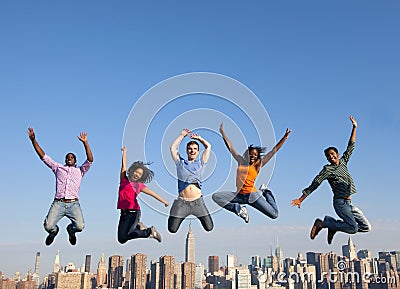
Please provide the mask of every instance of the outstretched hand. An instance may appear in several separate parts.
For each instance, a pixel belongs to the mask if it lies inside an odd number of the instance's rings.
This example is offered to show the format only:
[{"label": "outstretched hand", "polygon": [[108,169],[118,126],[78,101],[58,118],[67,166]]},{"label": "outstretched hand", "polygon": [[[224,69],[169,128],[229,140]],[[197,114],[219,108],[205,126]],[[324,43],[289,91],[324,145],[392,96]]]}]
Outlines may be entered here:
[{"label": "outstretched hand", "polygon": [[186,128],[182,130],[181,134],[184,138],[185,137],[190,134],[191,130],[187,128]]},{"label": "outstretched hand", "polygon": [[201,136],[199,134],[195,133],[191,134],[190,137],[191,139],[200,140],[201,138]]},{"label": "outstretched hand", "polygon": [[295,199],[291,201],[291,205],[293,206],[297,206],[299,209],[301,206],[302,201],[299,199]]},{"label": "outstretched hand", "polygon": [[224,124],[222,121],[219,128],[220,133],[223,133],[224,131]]},{"label": "outstretched hand", "polygon": [[87,132],[81,132],[79,136],[78,135],[78,139],[82,142],[87,142]]},{"label": "outstretched hand", "polygon": [[35,133],[33,128],[29,127],[28,130],[28,135],[31,141],[34,141],[35,139]]},{"label": "outstretched hand", "polygon": [[357,127],[358,126],[357,122],[353,116],[351,116],[349,117],[352,123],[353,127]]}]

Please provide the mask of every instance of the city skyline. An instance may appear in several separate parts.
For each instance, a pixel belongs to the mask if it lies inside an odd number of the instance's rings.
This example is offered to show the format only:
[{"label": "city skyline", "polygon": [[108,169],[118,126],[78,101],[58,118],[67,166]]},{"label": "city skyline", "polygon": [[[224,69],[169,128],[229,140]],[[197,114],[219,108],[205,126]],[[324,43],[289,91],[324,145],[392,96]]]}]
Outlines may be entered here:
[{"label": "city skyline", "polygon": [[[178,277],[185,281],[185,270],[189,270],[193,271],[187,276],[195,276],[195,267],[201,266],[204,276],[212,275],[219,276],[219,272],[209,272],[210,262],[214,262],[216,256],[208,256],[208,264],[198,264],[194,267],[188,267],[187,265],[193,262],[175,260],[174,256],[163,255],[156,259],[148,260],[146,254],[136,253],[127,258],[119,255],[113,255],[108,257],[108,264],[103,262],[105,261],[104,253],[93,270],[86,271],[91,266],[92,255],[85,255],[85,261],[83,265],[79,267],[72,263],[67,263],[63,266],[59,262],[60,256],[58,251],[54,260],[53,272],[49,272],[38,274],[39,260],[40,252],[36,252],[35,271],[28,271],[26,275],[18,271],[12,276],[2,275],[4,280],[24,280],[28,281],[33,280],[38,284],[39,279],[41,283],[52,274],[59,272],[76,272],[94,274],[97,272],[97,280],[101,274],[102,267],[108,268],[107,283],[101,282],[109,288],[115,288],[123,286],[124,282],[128,279],[131,284],[135,284],[133,288],[145,288],[147,269],[152,271],[154,265],[160,263],[160,268],[156,270],[162,275],[171,274],[163,271],[172,269],[171,264],[182,266],[182,276]],[[275,248],[275,252],[265,256],[259,255],[249,256],[248,262],[243,264],[238,263],[236,255],[229,253],[226,254],[226,265],[220,266],[219,271],[223,268],[227,269],[232,268],[238,268],[238,274],[246,274],[243,270],[249,269],[251,274],[250,267],[259,268],[266,266],[270,266],[275,274],[278,272],[287,272],[289,264],[296,260],[307,265],[313,264],[314,257],[317,263],[319,256],[337,256],[336,263],[319,269],[328,272],[333,269],[338,270],[334,275],[338,272],[347,268],[348,265],[341,263],[343,259],[350,261],[387,259],[387,256],[393,255],[394,256],[391,262],[396,264],[396,270],[400,270],[400,250],[379,252],[378,256],[372,256],[368,249],[362,249],[357,251],[350,235],[347,242],[348,243],[343,245],[341,254],[332,251],[328,252],[316,252],[312,251],[308,252],[304,255],[298,254],[297,256],[281,256],[283,252],[279,245]],[[274,277],[278,281],[284,282],[290,275],[278,275]],[[317,273],[310,272],[319,280],[324,277]],[[267,260],[270,257],[276,258],[276,265]],[[283,266],[279,264],[279,259],[282,257],[285,263]],[[72,276],[64,282],[72,282],[73,278],[79,280]],[[86,283],[90,282],[87,276],[85,277]],[[193,288],[185,285],[178,285],[187,288]],[[372,274],[367,270],[365,274]],[[164,266],[171,267],[165,270]],[[309,276],[309,273],[303,272]],[[196,282],[193,280],[187,282]],[[277,269],[273,269],[275,265]],[[300,273],[296,271],[292,273]]]}]

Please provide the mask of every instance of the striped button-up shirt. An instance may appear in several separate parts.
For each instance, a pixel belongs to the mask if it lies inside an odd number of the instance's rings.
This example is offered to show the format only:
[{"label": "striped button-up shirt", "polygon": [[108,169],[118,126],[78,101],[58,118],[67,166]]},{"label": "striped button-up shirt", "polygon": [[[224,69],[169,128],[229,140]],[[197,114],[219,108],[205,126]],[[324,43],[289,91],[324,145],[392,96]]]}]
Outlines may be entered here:
[{"label": "striped button-up shirt", "polygon": [[68,199],[73,199],[78,198],[78,195],[82,178],[89,169],[93,163],[87,160],[80,166],[69,166],[63,165],[54,161],[47,155],[45,155],[42,160],[48,167],[52,169],[56,177],[56,191],[55,198],[59,199],[63,198]]},{"label": "striped button-up shirt", "polygon": [[312,193],[325,179],[329,182],[335,198],[348,198],[352,194],[356,193],[356,189],[352,178],[348,171],[347,166],[348,161],[354,149],[355,142],[349,141],[347,148],[343,155],[339,160],[339,165],[335,166],[330,164],[324,166],[320,173],[315,177],[310,186],[303,190],[303,194],[308,195]]}]

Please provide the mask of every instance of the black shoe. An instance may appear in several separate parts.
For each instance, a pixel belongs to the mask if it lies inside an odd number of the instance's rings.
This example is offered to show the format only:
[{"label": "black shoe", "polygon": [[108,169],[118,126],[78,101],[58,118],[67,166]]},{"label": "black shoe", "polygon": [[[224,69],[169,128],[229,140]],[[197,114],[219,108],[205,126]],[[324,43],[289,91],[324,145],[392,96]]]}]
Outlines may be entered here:
[{"label": "black shoe", "polygon": [[328,228],[328,232],[327,239],[328,244],[331,244],[334,236],[336,232],[335,230],[332,230]]},{"label": "black shoe", "polygon": [[52,244],[57,234],[51,233],[49,233],[45,240],[45,245],[48,246]]},{"label": "black shoe", "polygon": [[77,239],[75,235],[75,233],[70,232],[70,225],[67,226],[67,230],[69,237],[69,241],[71,245],[76,245],[77,241]]}]

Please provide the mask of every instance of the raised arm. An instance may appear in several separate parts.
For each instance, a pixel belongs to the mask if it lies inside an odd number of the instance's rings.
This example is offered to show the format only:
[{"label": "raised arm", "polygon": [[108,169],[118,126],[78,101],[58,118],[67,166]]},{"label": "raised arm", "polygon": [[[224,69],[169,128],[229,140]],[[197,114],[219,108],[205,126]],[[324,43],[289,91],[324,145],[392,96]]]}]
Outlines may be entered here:
[{"label": "raised arm", "polygon": [[353,116],[351,116],[349,117],[351,121],[353,126],[352,129],[350,139],[351,142],[355,142],[356,140],[356,133],[357,127],[358,125],[356,120],[355,120]]},{"label": "raised arm", "polygon": [[78,137],[78,139],[83,143],[85,150],[87,159],[89,162],[93,162],[93,157],[87,138],[87,133],[82,131]]},{"label": "raised arm", "polygon": [[120,183],[126,176],[126,166],[127,160],[126,155],[127,149],[124,145],[121,149],[122,153],[121,167],[120,176]]},{"label": "raised arm", "polygon": [[211,144],[206,140],[204,138],[197,134],[193,134],[189,137],[192,139],[199,140],[197,141],[201,142],[204,147],[204,150],[202,154],[202,159],[204,163],[207,163],[209,159],[211,151]]},{"label": "raised arm", "polygon": [[43,158],[45,155],[45,153],[36,140],[35,135],[34,129],[30,127],[28,129],[28,135],[36,152],[40,159],[44,159]]},{"label": "raised arm", "polygon": [[179,160],[179,150],[178,152],[179,145],[185,136],[186,137],[189,133],[190,135],[190,130],[186,128],[184,129],[183,129],[179,135],[170,146],[170,151],[172,158],[173,159],[175,163]]},{"label": "raised arm", "polygon": [[165,207],[168,207],[169,203],[160,196],[151,190],[147,187],[146,187],[142,189],[142,192],[153,197],[165,205]]},{"label": "raised arm", "polygon": [[219,130],[223,138],[225,144],[228,149],[234,158],[238,163],[241,163],[243,159],[237,152],[233,146],[230,140],[227,136],[224,130],[224,126],[223,121],[220,125],[220,126]]},{"label": "raised arm", "polygon": [[285,133],[284,135],[278,143],[262,158],[261,162],[261,166],[264,166],[273,156],[282,146],[284,144],[288,137],[291,132],[291,130],[287,128]]}]

